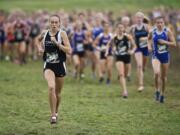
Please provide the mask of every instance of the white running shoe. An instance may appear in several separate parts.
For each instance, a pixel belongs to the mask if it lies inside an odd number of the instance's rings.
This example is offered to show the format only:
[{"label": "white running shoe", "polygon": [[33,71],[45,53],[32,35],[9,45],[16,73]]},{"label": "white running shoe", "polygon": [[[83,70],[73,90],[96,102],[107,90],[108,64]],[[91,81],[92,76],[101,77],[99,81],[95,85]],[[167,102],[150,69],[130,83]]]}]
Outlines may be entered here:
[{"label": "white running shoe", "polygon": [[144,90],[144,86],[140,86],[138,89],[138,92],[142,92]]},{"label": "white running shoe", "polygon": [[50,122],[52,124],[56,124],[57,123],[57,119],[56,116],[52,116]]}]

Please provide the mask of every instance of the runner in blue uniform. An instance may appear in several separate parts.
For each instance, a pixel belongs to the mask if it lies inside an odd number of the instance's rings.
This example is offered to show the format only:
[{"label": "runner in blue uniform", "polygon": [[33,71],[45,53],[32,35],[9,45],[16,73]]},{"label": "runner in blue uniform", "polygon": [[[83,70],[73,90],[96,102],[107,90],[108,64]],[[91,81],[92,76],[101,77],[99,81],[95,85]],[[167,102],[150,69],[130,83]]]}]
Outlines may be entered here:
[{"label": "runner in blue uniform", "polygon": [[77,21],[76,24],[75,31],[72,38],[73,54],[73,58],[75,69],[74,75],[76,79],[77,76],[81,78],[80,79],[83,77],[83,73],[85,61],[85,50],[84,46],[85,40],[85,33],[82,29],[82,23],[79,21]]},{"label": "runner in blue uniform", "polygon": [[[98,15],[95,17],[95,26],[93,26],[92,32],[93,44],[94,44],[97,37],[102,33],[103,33],[103,30],[102,21]],[[100,61],[99,63],[100,59],[99,55],[100,57],[100,53],[95,47],[94,49],[94,53],[93,51],[95,58],[95,64],[96,74],[99,74],[100,70],[100,64],[99,66]]]},{"label": "runner in blue uniform", "polygon": [[107,70],[107,78],[106,83],[109,84],[111,80],[112,72],[113,59],[112,52],[112,48],[110,48],[108,53],[107,58],[105,55],[108,42],[112,39],[112,33],[109,32],[109,27],[110,29],[109,23],[105,22],[104,21],[103,27],[104,25],[103,29],[104,27],[104,32],[99,35],[96,39],[95,41],[96,49],[100,52],[99,55],[100,55],[99,58],[100,59],[99,62],[100,66],[99,71],[99,83],[102,83],[104,80],[104,75],[106,72]]},{"label": "runner in blue uniform", "polygon": [[156,100],[161,102],[162,104],[164,101],[164,95],[167,78],[167,74],[169,66],[170,60],[170,55],[168,49],[170,47],[175,47],[176,45],[175,39],[172,33],[165,25],[163,17],[157,17],[155,21],[155,26],[151,32],[150,33],[148,39],[148,46],[149,50],[152,50],[152,64],[154,72],[155,78],[155,90]]},{"label": "runner in blue uniform", "polygon": [[137,12],[135,16],[136,18],[136,23],[132,28],[132,33],[135,40],[135,41],[137,48],[135,52],[135,57],[137,65],[137,69],[138,83],[138,91],[141,92],[144,88],[143,74],[144,74],[143,72],[145,68],[147,61],[147,60],[149,53],[148,54],[147,40],[149,29],[148,25],[144,23],[143,22],[144,18],[144,14],[140,12],[138,12],[138,14]]}]

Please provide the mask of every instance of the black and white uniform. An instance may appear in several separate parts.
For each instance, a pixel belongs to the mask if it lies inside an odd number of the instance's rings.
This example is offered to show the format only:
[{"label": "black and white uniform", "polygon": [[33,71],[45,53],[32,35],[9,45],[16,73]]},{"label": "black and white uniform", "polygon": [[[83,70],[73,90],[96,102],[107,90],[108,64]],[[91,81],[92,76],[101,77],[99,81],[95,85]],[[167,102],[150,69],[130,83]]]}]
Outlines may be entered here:
[{"label": "black and white uniform", "polygon": [[33,39],[37,37],[39,35],[40,31],[40,26],[37,24],[35,23],[31,25],[31,28],[29,36]]},{"label": "black and white uniform", "polygon": [[115,49],[116,47],[115,52],[116,62],[121,61],[126,64],[129,64],[131,60],[130,54],[128,53],[129,47],[129,42],[128,37],[124,34],[123,38],[122,39],[118,39],[117,35],[116,37],[115,35],[114,39]]},{"label": "black and white uniform", "polygon": [[[49,32],[48,30],[45,34],[44,39],[44,53],[43,57],[44,63],[44,72],[47,69],[49,69],[53,71],[56,77],[64,77],[66,74],[66,68],[65,64],[66,58],[66,53],[61,50],[51,41]],[[62,30],[61,30],[56,33],[55,37],[58,42],[62,42],[63,45],[62,37],[61,39],[61,34]]]}]

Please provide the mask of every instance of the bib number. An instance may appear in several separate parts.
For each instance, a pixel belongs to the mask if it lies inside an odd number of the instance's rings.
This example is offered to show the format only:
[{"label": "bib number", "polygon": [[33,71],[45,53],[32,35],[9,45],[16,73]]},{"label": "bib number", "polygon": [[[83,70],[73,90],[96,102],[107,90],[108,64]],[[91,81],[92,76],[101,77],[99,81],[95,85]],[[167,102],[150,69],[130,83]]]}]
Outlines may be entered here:
[{"label": "bib number", "polygon": [[127,54],[126,51],[126,46],[122,47],[119,47],[117,51],[117,55],[123,55]]},{"label": "bib number", "polygon": [[78,43],[77,46],[77,51],[80,52],[84,51],[84,48],[82,43]]},{"label": "bib number", "polygon": [[140,48],[144,48],[147,47],[147,40],[140,40],[139,44]]},{"label": "bib number", "polygon": [[106,46],[104,45],[101,46],[101,51],[104,52],[106,51]]},{"label": "bib number", "polygon": [[54,52],[56,53],[47,53],[46,57],[47,55],[46,59],[46,62],[51,63],[55,63],[59,62],[58,59],[58,53]]},{"label": "bib number", "polygon": [[37,32],[37,29],[34,28],[32,31],[32,32],[34,35],[37,34],[38,30]]},{"label": "bib number", "polygon": [[159,54],[167,52],[167,49],[166,45],[158,45],[158,53],[161,53]]},{"label": "bib number", "polygon": [[17,32],[17,39],[19,39],[19,40],[23,38],[23,36],[22,32]]}]

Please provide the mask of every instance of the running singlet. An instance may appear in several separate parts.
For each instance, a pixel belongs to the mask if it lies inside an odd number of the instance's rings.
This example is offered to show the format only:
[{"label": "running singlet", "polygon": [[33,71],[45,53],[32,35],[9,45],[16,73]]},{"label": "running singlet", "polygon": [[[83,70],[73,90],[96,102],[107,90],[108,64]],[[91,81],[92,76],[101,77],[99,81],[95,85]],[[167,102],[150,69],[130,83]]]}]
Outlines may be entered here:
[{"label": "running singlet", "polygon": [[15,36],[15,40],[18,42],[25,40],[25,34],[24,27],[25,27],[23,23],[21,22],[17,22],[14,27],[15,29],[15,34],[14,32]]},{"label": "running singlet", "polygon": [[103,32],[103,28],[101,27],[94,27],[92,31],[93,35],[93,39],[97,39],[95,38],[98,37],[100,33],[101,34]]},{"label": "running singlet", "polygon": [[116,35],[114,38],[114,43],[116,48],[115,53],[116,57],[117,56],[127,55],[128,54],[129,46],[129,41],[126,35],[124,35],[122,39],[118,39],[118,38]]},{"label": "running singlet", "polygon": [[[105,36],[102,32],[99,36],[99,45],[101,52],[105,52],[106,50],[107,43],[111,40],[112,36],[112,34],[111,33]],[[111,47],[109,51],[113,49]]]},{"label": "running singlet", "polygon": [[149,36],[148,35],[148,31],[146,30],[144,24],[141,29],[138,29],[136,26],[134,31],[136,46],[137,44],[137,48],[143,48],[147,47],[147,40],[141,40],[141,38]]},{"label": "running singlet", "polygon": [[73,38],[73,43],[72,41],[73,45],[73,50],[76,52],[84,52],[84,43],[83,43],[85,39],[85,35],[83,31],[79,32],[81,33],[75,32]]},{"label": "running singlet", "polygon": [[[47,63],[60,63],[66,61],[66,56],[65,52],[64,52],[61,50],[51,41],[49,31],[47,31],[44,38],[44,46],[45,52],[44,50],[43,60]],[[55,37],[58,42],[62,42],[63,45],[63,43],[61,37],[61,30],[57,32],[55,36]]]},{"label": "running singlet", "polygon": [[165,27],[162,32],[159,33],[157,30],[157,28],[154,28],[153,31],[152,35],[153,39],[153,54],[156,55],[161,54],[168,53],[168,46],[166,45],[160,45],[158,42],[159,38],[160,39],[167,41],[169,40],[168,37],[167,32],[168,32],[166,27]]},{"label": "running singlet", "polygon": [[30,34],[31,37],[34,38],[39,35],[40,31],[40,26],[37,24],[32,24]]}]

